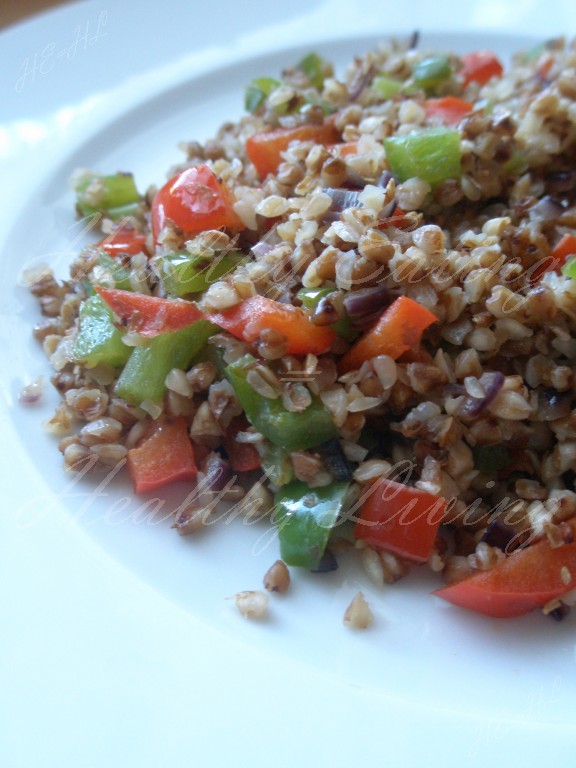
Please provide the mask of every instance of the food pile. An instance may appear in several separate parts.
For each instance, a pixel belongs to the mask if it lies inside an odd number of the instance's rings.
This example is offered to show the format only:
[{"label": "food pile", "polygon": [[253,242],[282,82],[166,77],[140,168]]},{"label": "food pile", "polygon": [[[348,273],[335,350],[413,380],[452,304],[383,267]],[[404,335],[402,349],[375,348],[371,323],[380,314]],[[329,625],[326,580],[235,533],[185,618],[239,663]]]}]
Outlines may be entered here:
[{"label": "food pile", "polygon": [[213,140],[184,143],[185,160],[157,187],[140,192],[131,174],[79,171],[73,179],[79,215],[101,231],[71,264],[69,280],[59,283],[49,271],[31,281],[45,318],[33,331],[48,353],[62,403],[46,427],[56,435],[68,470],[106,471],[125,463],[137,494],[156,494],[173,481],[195,484],[199,492],[173,523],[180,534],[192,533],[208,520],[216,501],[231,501],[276,526],[283,563],[320,572],[334,568],[343,552],[356,551],[369,576],[380,583],[397,581],[414,564],[426,564],[446,580],[436,594],[466,608],[501,618],[539,609],[559,620],[567,613],[576,585],[576,421],[574,367],[576,352],[576,49],[558,39],[516,55],[509,67],[488,50],[459,55],[422,52],[413,44],[391,43],[354,60],[339,77],[322,57],[312,53],[276,78],[263,75],[246,86],[246,117],[222,126]]}]

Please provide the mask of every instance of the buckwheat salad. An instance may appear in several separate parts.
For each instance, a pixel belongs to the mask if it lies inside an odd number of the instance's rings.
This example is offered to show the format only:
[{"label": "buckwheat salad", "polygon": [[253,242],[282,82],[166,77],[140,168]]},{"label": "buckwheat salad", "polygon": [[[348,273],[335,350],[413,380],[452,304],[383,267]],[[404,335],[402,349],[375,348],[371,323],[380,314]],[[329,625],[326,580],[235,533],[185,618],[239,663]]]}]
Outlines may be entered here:
[{"label": "buckwheat salad", "polygon": [[[576,44],[554,39],[503,62],[488,49],[460,55],[419,50],[416,35],[411,41],[390,43],[355,59],[342,74],[313,52],[276,77],[265,73],[246,85],[246,116],[222,126],[213,139],[183,143],[184,160],[153,188],[140,191],[131,173],[79,170],[73,177],[78,215],[91,223],[94,242],[81,250],[62,283],[49,270],[29,278],[44,317],[33,330],[55,370],[51,381],[63,398],[46,428],[57,436],[67,470],[105,472],[124,464],[137,494],[160,494],[174,481],[197,491],[173,521],[178,534],[192,534],[209,521],[217,503],[228,503],[276,528],[280,557],[264,578],[267,591],[286,591],[292,567],[324,572],[336,568],[341,557],[357,556],[371,581],[391,584],[418,566],[431,568],[431,591],[456,605],[495,617],[513,617],[537,609],[559,621],[576,597],[576,414],[574,368],[576,355]],[[371,622],[370,609],[360,592],[346,611],[345,623],[362,628]],[[267,593],[246,591],[236,598],[246,616],[259,616],[266,611]]]}]

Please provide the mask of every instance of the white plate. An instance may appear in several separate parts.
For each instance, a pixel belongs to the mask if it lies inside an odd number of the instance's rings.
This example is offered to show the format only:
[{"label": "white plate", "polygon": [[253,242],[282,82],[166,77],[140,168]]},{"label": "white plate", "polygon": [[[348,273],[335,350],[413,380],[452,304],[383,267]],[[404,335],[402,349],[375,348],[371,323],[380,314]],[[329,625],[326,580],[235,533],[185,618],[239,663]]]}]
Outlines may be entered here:
[{"label": "white plate", "polygon": [[[187,7],[186,3],[140,5],[137,16],[95,1],[73,5],[3,33],[3,91],[0,155],[3,159],[1,240],[2,292],[0,336],[5,357],[0,376],[4,499],[0,585],[2,604],[0,758],[8,767],[204,765],[343,765],[350,761],[477,765],[495,753],[499,761],[544,758],[569,766],[568,750],[576,741],[572,724],[575,687],[574,619],[555,626],[538,616],[505,622],[476,617],[430,598],[430,574],[419,572],[385,591],[376,591],[346,560],[338,572],[324,576],[296,575],[290,595],[272,600],[270,620],[260,624],[244,621],[227,598],[240,589],[256,589],[278,549],[264,527],[226,518],[194,538],[179,539],[165,518],[182,500],[172,494],[157,514],[119,478],[101,484],[64,475],[57,448],[39,427],[58,399],[49,392],[44,405],[26,410],[16,402],[22,385],[50,372],[29,332],[38,311],[17,280],[22,265],[49,260],[63,277],[81,237],[66,179],[78,164],[105,171],[133,170],[140,187],[163,179],[169,166],[179,160],[178,140],[209,137],[224,120],[241,115],[243,86],[255,75],[274,74],[314,47],[340,66],[384,35],[424,30],[422,46],[456,49],[491,47],[504,56],[528,41],[569,30],[572,11],[563,3],[552,20],[532,4],[478,2],[456,10],[449,4],[410,3],[410,13],[391,3],[375,17],[373,4],[333,2],[320,4],[294,3],[281,9],[263,1],[249,18],[231,1],[218,10]],[[342,626],[342,610],[359,587],[365,591],[377,617],[374,627],[364,633],[353,633]],[[169,17],[170,34],[158,31]]]}]

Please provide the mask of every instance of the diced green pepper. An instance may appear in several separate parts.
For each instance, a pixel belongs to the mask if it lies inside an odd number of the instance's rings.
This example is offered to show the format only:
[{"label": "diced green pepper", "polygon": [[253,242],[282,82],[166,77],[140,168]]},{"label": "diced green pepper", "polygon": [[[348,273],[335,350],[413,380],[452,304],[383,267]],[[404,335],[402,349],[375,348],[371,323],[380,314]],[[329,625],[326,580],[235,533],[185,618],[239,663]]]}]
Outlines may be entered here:
[{"label": "diced green pepper", "polygon": [[124,366],[130,355],[131,349],[122,342],[122,334],[114,325],[112,312],[101,298],[96,294],[82,302],[79,313],[79,330],[72,343],[71,356],[74,362],[84,363],[88,367],[93,367],[101,363],[105,363],[117,367]]},{"label": "diced green pepper", "polygon": [[320,488],[310,488],[307,484],[300,481],[293,481],[279,490],[275,496],[275,504],[274,521],[278,528],[281,558],[289,565],[313,569],[317,567],[324,552],[331,532],[341,513],[348,488],[348,483],[336,483]]},{"label": "diced green pepper", "polygon": [[280,487],[290,482],[294,476],[293,468],[288,452],[272,443],[268,443],[261,453],[261,467],[263,472],[274,486]]},{"label": "diced green pepper", "polygon": [[161,402],[166,391],[165,378],[172,368],[187,369],[195,356],[202,350],[208,338],[219,330],[217,326],[206,320],[202,319],[178,331],[160,334],[150,339],[144,346],[134,347],[115,387],[115,393],[132,404],[139,406],[143,401]]},{"label": "diced green pepper", "polygon": [[319,91],[322,90],[326,76],[332,75],[333,70],[332,65],[324,60],[317,54],[313,52],[306,56],[296,65],[296,69],[302,71],[306,76],[310,84]]},{"label": "diced green pepper", "polygon": [[270,93],[282,84],[276,79],[268,77],[262,77],[253,79],[245,90],[245,109],[252,114],[255,114],[265,102]]},{"label": "diced green pepper", "polygon": [[445,56],[431,56],[415,64],[412,73],[411,85],[415,88],[424,90],[428,96],[433,95],[437,92],[438,87],[444,83],[452,77],[453,71],[449,61]]},{"label": "diced green pepper", "polygon": [[402,81],[383,75],[379,75],[374,78],[371,85],[371,91],[374,96],[382,100],[387,100],[399,93],[403,86]]},{"label": "diced green pepper", "polygon": [[200,255],[192,255],[186,252],[176,252],[164,255],[158,259],[160,273],[167,293],[179,296],[205,291],[210,285],[235,269],[245,257],[239,253],[232,253],[213,258]]},{"label": "diced green pepper", "polygon": [[572,279],[576,279],[576,257],[570,257],[564,264],[561,269],[562,274]]},{"label": "diced green pepper", "polygon": [[103,175],[88,173],[79,177],[76,181],[74,187],[76,194],[76,202],[77,208],[81,215],[88,216],[97,213],[103,213],[116,220],[133,213],[142,200],[142,196],[138,193],[132,173],[120,173],[113,175]]},{"label": "diced green pepper", "polygon": [[[323,289],[313,288],[304,288],[297,292],[297,297],[305,308],[310,310],[314,310],[322,298],[333,292],[334,289],[328,287]],[[354,328],[348,316],[347,315],[330,325],[340,337],[349,342],[354,341],[359,334]]]},{"label": "diced green pepper", "polygon": [[533,63],[546,51],[548,47],[546,42],[543,42],[528,50],[521,53],[518,58],[521,62],[526,64]]},{"label": "diced green pepper", "polygon": [[449,178],[459,178],[461,174],[461,161],[460,138],[458,130],[446,127],[430,127],[401,136],[396,136],[384,139],[384,146],[391,171],[400,183],[410,178],[417,177],[433,185],[437,184]]},{"label": "diced green pepper", "polygon": [[477,470],[482,473],[491,474],[496,472],[502,469],[508,465],[510,461],[510,457],[508,449],[502,445],[494,445],[490,446],[475,446],[473,449],[474,465]]},{"label": "diced green pepper", "polygon": [[105,252],[101,252],[98,256],[98,265],[93,269],[91,283],[97,285],[103,284],[107,287],[112,287],[123,290],[133,290],[130,280],[130,271],[123,267],[120,260],[114,258]]},{"label": "diced green pepper", "polygon": [[314,90],[308,89],[303,94],[303,100],[299,107],[299,111],[302,112],[310,105],[318,107],[323,111],[324,115],[328,115],[333,113],[336,111],[336,107],[323,100]]},{"label": "diced green pepper", "polygon": [[194,358],[194,364],[205,362],[213,364],[218,372],[218,378],[223,378],[225,375],[226,363],[224,359],[224,349],[214,344],[207,343],[202,349]]},{"label": "diced green pepper", "polygon": [[518,148],[514,148],[510,157],[503,165],[505,172],[513,176],[521,176],[527,171],[529,166],[525,152]]},{"label": "diced green pepper", "polygon": [[247,381],[247,374],[257,361],[249,354],[232,363],[226,367],[226,375],[231,383],[248,419],[254,427],[273,443],[289,451],[306,450],[337,436],[338,430],[329,413],[318,398],[313,398],[311,404],[302,412],[290,412],[284,407],[281,398],[272,399],[264,397],[255,391]]}]

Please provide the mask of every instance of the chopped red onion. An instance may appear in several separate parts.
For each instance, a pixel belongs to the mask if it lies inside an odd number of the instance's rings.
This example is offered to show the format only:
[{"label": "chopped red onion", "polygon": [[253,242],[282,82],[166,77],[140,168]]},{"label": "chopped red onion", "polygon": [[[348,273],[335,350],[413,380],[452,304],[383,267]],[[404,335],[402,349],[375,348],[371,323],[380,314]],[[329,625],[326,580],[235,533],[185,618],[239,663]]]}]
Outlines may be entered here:
[{"label": "chopped red onion", "polygon": [[538,400],[538,408],[537,417],[538,421],[543,421],[547,422],[566,417],[571,413],[571,393],[567,392],[559,392],[551,387],[543,390],[540,394]]},{"label": "chopped red onion", "polygon": [[562,193],[569,192],[576,188],[576,171],[565,171],[552,174],[546,178],[548,190],[553,193]]},{"label": "chopped red onion", "polygon": [[516,532],[509,526],[500,520],[496,518],[489,522],[480,540],[482,542],[499,549],[507,553],[518,546],[520,542]]},{"label": "chopped red onion", "polygon": [[552,609],[547,615],[555,621],[560,622],[569,614],[570,610],[570,606],[562,603],[560,605]]},{"label": "chopped red onion", "polygon": [[326,466],[330,470],[336,482],[350,482],[353,478],[353,473],[351,465],[344,453],[338,439],[334,438],[322,444],[316,448]]},{"label": "chopped red onion", "polygon": [[390,290],[384,286],[377,286],[348,293],[344,299],[344,305],[347,313],[351,320],[361,319],[379,312],[391,303],[392,297]]},{"label": "chopped red onion", "polygon": [[364,316],[351,319],[351,323],[355,331],[362,332],[366,331],[374,325],[382,313],[382,309]]},{"label": "chopped red onion", "polygon": [[385,221],[389,221],[397,207],[397,203],[395,199],[392,199],[389,203],[382,208],[378,214],[378,220],[381,222]]},{"label": "chopped red onion", "polygon": [[410,37],[408,43],[408,49],[410,50],[414,50],[418,47],[420,36],[420,32],[417,30],[415,30]]},{"label": "chopped red onion", "polygon": [[381,175],[376,182],[375,186],[381,187],[385,189],[393,178],[392,173],[388,170],[384,170]]},{"label": "chopped red onion", "polygon": [[42,400],[43,394],[43,378],[39,376],[39,379],[23,387],[19,396],[19,402],[23,405],[29,406],[38,404]]},{"label": "chopped red onion", "polygon": [[321,219],[323,223],[332,223],[339,220],[341,212],[349,208],[356,207],[360,207],[359,197],[360,191],[341,188],[325,188],[321,190],[332,198],[332,203],[329,209],[322,215]]},{"label": "chopped red onion", "polygon": [[453,398],[456,398],[467,394],[465,386],[462,384],[452,383],[446,385],[444,389],[445,394]]},{"label": "chopped red onion", "polygon": [[274,246],[265,240],[261,240],[254,244],[250,249],[255,257],[258,258],[264,257],[266,255],[272,250]]},{"label": "chopped red onion", "polygon": [[561,202],[550,196],[546,195],[537,202],[530,210],[531,217],[545,222],[552,221],[558,218],[564,211],[564,207]]},{"label": "chopped red onion", "polygon": [[338,568],[338,563],[334,555],[330,549],[326,549],[321,558],[316,568],[310,570],[314,573],[325,573],[337,570]]},{"label": "chopped red onion", "polygon": [[233,475],[231,465],[224,459],[214,452],[207,458],[205,470],[206,484],[206,490],[218,492],[224,489],[228,482],[232,479]]},{"label": "chopped red onion", "polygon": [[484,397],[480,398],[472,397],[468,397],[459,408],[459,415],[471,419],[477,418],[490,404],[501,390],[505,380],[504,374],[498,371],[492,371],[482,375],[479,380],[484,390]]}]

